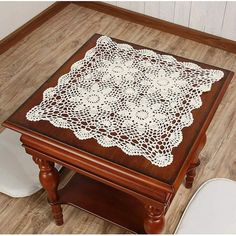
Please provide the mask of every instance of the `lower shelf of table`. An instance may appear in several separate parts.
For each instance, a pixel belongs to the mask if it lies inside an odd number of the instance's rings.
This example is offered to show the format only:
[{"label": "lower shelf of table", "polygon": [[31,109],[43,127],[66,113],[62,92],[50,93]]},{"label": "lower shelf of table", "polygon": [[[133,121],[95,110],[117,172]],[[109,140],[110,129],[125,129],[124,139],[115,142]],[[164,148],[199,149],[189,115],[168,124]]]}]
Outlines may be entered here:
[{"label": "lower shelf of table", "polygon": [[76,173],[70,180],[67,184],[63,189],[59,190],[59,203],[64,204],[68,204],[77,207],[99,217],[131,231],[138,233],[144,233],[143,223],[144,215],[144,208],[141,202],[135,198],[125,193],[104,184],[89,178]]}]

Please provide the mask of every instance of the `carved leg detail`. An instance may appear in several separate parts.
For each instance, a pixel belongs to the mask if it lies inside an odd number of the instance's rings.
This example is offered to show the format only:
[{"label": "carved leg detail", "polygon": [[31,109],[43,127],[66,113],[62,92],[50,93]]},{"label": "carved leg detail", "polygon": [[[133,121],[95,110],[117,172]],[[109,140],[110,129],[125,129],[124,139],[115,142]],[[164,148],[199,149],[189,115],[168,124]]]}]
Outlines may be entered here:
[{"label": "carved leg detail", "polygon": [[197,161],[193,162],[195,163],[190,164],[190,166],[187,171],[185,181],[185,187],[187,188],[191,188],[193,184],[194,179],[196,175],[196,167],[200,165],[200,161],[198,158]]},{"label": "carved leg detail", "polygon": [[150,205],[146,205],[145,207],[146,213],[144,221],[144,228],[146,233],[150,234],[154,234],[161,233],[162,229],[163,231],[165,221],[164,214],[164,209],[162,208],[155,207]]},{"label": "carved leg detail", "polygon": [[38,158],[33,157],[33,161],[34,160],[36,164],[38,164],[40,170],[39,177],[41,183],[44,189],[46,190],[47,194],[48,200],[52,208],[52,213],[55,221],[57,225],[62,225],[63,223],[63,218],[62,209],[60,205],[56,204],[58,199],[57,190],[59,182],[59,176],[58,172],[54,166],[54,163]]},{"label": "carved leg detail", "polygon": [[200,165],[200,161],[198,157],[206,142],[206,135],[204,134],[202,138],[198,148],[195,154],[195,158],[193,162],[190,164],[188,169],[186,173],[185,183],[185,187],[187,188],[191,188],[193,184],[194,179],[196,175],[196,167]]}]

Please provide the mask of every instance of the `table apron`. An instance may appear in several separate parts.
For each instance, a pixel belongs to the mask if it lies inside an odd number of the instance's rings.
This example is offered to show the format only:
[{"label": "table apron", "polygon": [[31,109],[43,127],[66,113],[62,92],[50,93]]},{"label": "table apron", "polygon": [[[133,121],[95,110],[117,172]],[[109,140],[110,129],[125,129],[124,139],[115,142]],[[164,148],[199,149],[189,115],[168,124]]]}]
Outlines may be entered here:
[{"label": "table apron", "polygon": [[139,173],[133,172],[136,174],[132,176],[129,169],[129,171],[124,167],[125,171],[122,170],[122,167],[116,169],[112,166],[110,167],[97,162],[96,163],[85,160],[79,155],[75,156],[75,155],[57,147],[52,146],[39,140],[33,138],[26,135],[22,135],[21,140],[25,149],[27,153],[34,157],[48,160],[62,165],[79,173],[118,189],[136,197],[148,203],[158,205],[164,205],[164,208],[168,208],[173,198],[175,193],[169,189],[165,189],[163,186],[159,185],[157,181],[151,178],[142,175],[142,177],[146,177],[146,179],[141,178]]}]

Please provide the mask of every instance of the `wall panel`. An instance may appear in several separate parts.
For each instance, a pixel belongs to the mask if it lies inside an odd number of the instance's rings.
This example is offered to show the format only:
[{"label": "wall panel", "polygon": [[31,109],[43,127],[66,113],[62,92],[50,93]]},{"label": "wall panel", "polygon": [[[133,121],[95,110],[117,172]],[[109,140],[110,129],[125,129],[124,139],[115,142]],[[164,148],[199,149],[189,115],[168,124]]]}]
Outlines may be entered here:
[{"label": "wall panel", "polygon": [[112,1],[114,2],[108,1],[105,3],[107,3],[140,13],[178,24],[208,33],[230,39],[236,41],[236,2],[230,1],[231,2],[221,1]]},{"label": "wall panel", "polygon": [[54,3],[55,2],[43,1],[39,1],[31,2],[33,1],[23,2],[11,2],[3,1],[5,2],[0,2],[0,40],[2,39],[17,29],[30,20],[38,14]]},{"label": "wall panel", "polygon": [[212,2],[208,2],[207,6],[207,10],[205,25],[205,32],[216,35],[220,36],[221,34],[221,32],[223,21],[225,10],[226,2],[220,1],[216,2],[216,1]]},{"label": "wall panel", "polygon": [[117,4],[117,6],[125,8],[129,10],[136,11],[134,12],[144,13],[145,2],[141,1],[118,1]]},{"label": "wall panel", "polygon": [[191,9],[191,2],[179,1],[175,3],[174,21],[174,23],[179,24],[184,26],[188,26],[189,24],[190,15]]},{"label": "wall panel", "polygon": [[145,2],[145,9],[144,14],[148,15],[153,17],[160,18],[160,2],[156,1],[152,1],[154,2]]},{"label": "wall panel", "polygon": [[232,2],[227,2],[226,5],[224,17],[221,32],[221,36],[231,39],[236,41],[236,2],[234,2],[230,1]]},{"label": "wall panel", "polygon": [[174,21],[174,16],[175,6],[175,2],[171,1],[161,1],[160,4],[160,19],[161,19],[172,22]]},{"label": "wall panel", "polygon": [[199,2],[195,1],[197,2],[192,2],[191,9],[189,25],[190,28],[193,28],[201,31],[205,31],[206,22],[207,14],[207,10],[208,2],[203,2],[205,1]]}]

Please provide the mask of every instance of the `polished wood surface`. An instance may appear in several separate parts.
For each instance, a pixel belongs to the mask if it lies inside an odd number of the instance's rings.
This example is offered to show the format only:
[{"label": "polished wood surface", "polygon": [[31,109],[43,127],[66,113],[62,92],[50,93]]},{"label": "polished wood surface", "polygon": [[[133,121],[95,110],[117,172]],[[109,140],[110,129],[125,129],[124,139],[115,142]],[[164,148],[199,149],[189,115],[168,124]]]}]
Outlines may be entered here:
[{"label": "polished wood surface", "polygon": [[[53,145],[68,144],[68,150],[72,147],[95,155],[133,170],[156,179],[169,185],[173,184],[177,188],[179,184],[177,177],[180,173],[183,166],[194,152],[202,135],[205,135],[205,132],[220,101],[232,77],[233,73],[222,68],[225,77],[213,85],[210,92],[205,93],[201,96],[203,105],[199,109],[195,109],[192,113],[194,118],[194,123],[189,127],[183,128],[183,140],[179,146],[173,149],[173,163],[167,167],[163,168],[153,165],[148,160],[141,156],[132,156],[132,159],[119,148],[113,147],[106,148],[99,145],[95,139],[81,140],[77,139],[71,130],[67,129],[58,128],[52,125],[47,121],[42,121],[34,122],[26,120],[26,113],[34,106],[40,103],[42,99],[44,91],[48,88],[56,85],[59,77],[64,74],[69,72],[72,64],[77,61],[83,58],[85,54],[90,48],[95,46],[97,40],[101,35],[96,34],[80,49],[44,84],[4,123],[4,126],[11,128],[21,133],[29,135],[29,132],[31,137],[43,139],[46,137]],[[201,63],[195,62],[196,63],[204,68],[214,69],[221,69],[218,68]],[[174,56],[180,61],[192,61],[185,58]],[[138,49],[145,48],[131,43],[130,44]],[[114,40],[121,43],[126,43],[126,42],[115,39]],[[158,53],[163,54],[163,52],[155,51]]]},{"label": "polished wood surface", "polygon": [[79,208],[87,211],[97,216],[108,220],[119,225],[123,225],[124,229],[129,229],[134,232],[138,229],[138,232],[145,233],[143,226],[143,221],[145,212],[142,203],[138,200],[121,191],[115,189],[104,184],[100,183],[82,175],[75,174],[68,183],[65,187],[58,191],[59,197],[59,202],[62,204],[68,204]]},{"label": "polished wood surface", "polygon": [[[70,67],[77,61],[83,58],[86,52],[96,45],[96,41],[101,35],[95,34],[65,63],[19,108],[2,125],[14,130],[22,134],[21,139],[27,153],[30,154],[38,165],[40,170],[39,178],[43,188],[47,191],[48,200],[52,208],[52,214],[57,225],[63,225],[63,216],[57,188],[59,183],[57,170],[53,167],[55,162],[85,175],[91,178],[128,194],[130,198],[135,197],[144,208],[143,226],[146,233],[161,233],[165,222],[164,217],[186,173],[186,187],[191,188],[195,175],[195,170],[198,165],[198,156],[205,143],[206,137],[205,133],[222,98],[233,76],[233,72],[198,62],[194,62],[204,68],[211,69],[221,69],[224,73],[224,77],[219,81],[213,84],[211,90],[202,95],[202,105],[200,109],[194,109],[193,114],[194,121],[191,126],[184,129],[183,134],[183,140],[179,146],[172,151],[174,161],[166,167],[160,167],[153,165],[147,160],[141,156],[134,156],[131,158],[120,149],[116,147],[105,148],[98,144],[95,139],[88,139],[80,141],[76,138],[71,130],[58,128],[52,125],[47,121],[31,122],[26,119],[26,113],[33,107],[41,102],[43,98],[43,94],[45,90],[56,85],[60,77],[70,71]],[[144,49],[145,47],[116,39],[112,39],[119,43],[128,43],[137,49]],[[143,230],[140,231],[140,226],[138,222],[133,228],[129,229],[137,233],[143,233]],[[126,227],[127,220],[121,221],[116,214],[114,222],[121,222],[121,226]],[[178,61],[193,61],[175,56]],[[110,220],[109,207],[103,210],[108,212],[106,219]],[[77,191],[69,193],[76,196]],[[115,207],[120,210],[120,203]],[[92,205],[95,206],[98,201],[94,201]],[[156,51],[157,53],[164,54],[164,52]],[[140,218],[134,214],[133,217]],[[148,140],[145,145],[149,145]],[[101,189],[100,194],[104,194]],[[91,197],[87,194],[87,198]]]},{"label": "polished wood surface", "polygon": [[221,49],[225,50],[232,53],[236,53],[236,41],[224,38],[204,32],[180,25],[163,20],[139,13],[106,3],[102,2],[88,1],[82,2],[84,1],[77,1],[79,2],[74,2],[75,4],[105,13],[126,20],[143,25],[149,27],[173,34],[201,43]]},{"label": "polished wood surface", "polygon": [[59,200],[59,197],[57,191],[59,183],[59,174],[57,170],[54,166],[54,163],[46,160],[35,157],[32,158],[39,167],[39,177],[42,187],[45,189],[46,193],[47,191],[48,201],[51,205],[52,209],[52,213],[56,224],[58,225],[62,225],[63,224],[63,220],[62,209],[60,205],[56,205],[52,204],[51,203],[55,202]]},{"label": "polished wood surface", "polygon": [[6,37],[1,40],[0,41],[0,55],[25,37],[31,33],[52,17],[58,13],[63,9],[70,3],[68,2],[56,2],[53,4],[45,10],[36,16],[19,28]]},{"label": "polished wood surface", "polygon": [[[155,30],[134,24],[112,17],[83,8],[78,7],[71,4],[59,14],[51,19],[46,25],[42,26],[38,30],[28,37],[21,43],[11,49],[1,56],[1,87],[3,96],[1,98],[1,121],[11,113],[77,49],[84,42],[95,32],[106,34],[146,46],[173,53],[207,63],[235,71],[236,69],[236,59],[235,55],[216,49],[212,48]],[[235,160],[233,153],[235,142],[235,99],[234,95],[235,89],[235,80],[233,80],[222,103],[219,108],[207,133],[208,139],[206,145],[201,154],[201,160],[203,164],[199,168],[198,173],[195,179],[195,183],[192,190],[185,189],[181,186],[166,216],[166,225],[164,232],[173,232],[186,203],[197,187],[205,180],[215,176],[235,179]],[[4,195],[0,197],[1,203],[5,206],[0,213],[1,219],[4,218],[0,227],[0,232],[28,232],[38,233],[42,232],[46,233],[55,232],[61,233],[82,232],[99,233],[114,232],[125,232],[118,228],[93,217],[85,213],[69,207],[65,207],[65,217],[74,216],[80,216],[80,220],[78,217],[70,217],[74,219],[61,227],[56,227],[53,222],[45,220],[45,214],[49,215],[49,210],[45,204],[45,195],[41,192],[31,197],[23,199],[12,199]],[[50,36],[49,43],[45,44],[45,35]],[[10,225],[8,223],[10,219],[15,219],[14,224]],[[18,215],[12,212],[18,206]],[[22,86],[26,89],[17,93]],[[44,71],[39,70],[43,63]],[[63,38],[66,33],[69,37]]]}]

